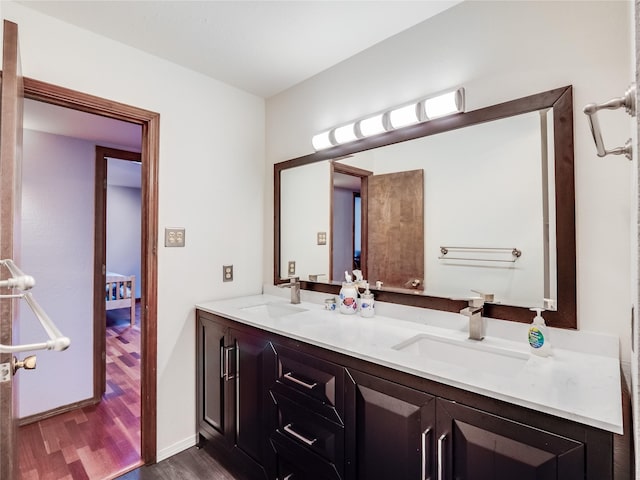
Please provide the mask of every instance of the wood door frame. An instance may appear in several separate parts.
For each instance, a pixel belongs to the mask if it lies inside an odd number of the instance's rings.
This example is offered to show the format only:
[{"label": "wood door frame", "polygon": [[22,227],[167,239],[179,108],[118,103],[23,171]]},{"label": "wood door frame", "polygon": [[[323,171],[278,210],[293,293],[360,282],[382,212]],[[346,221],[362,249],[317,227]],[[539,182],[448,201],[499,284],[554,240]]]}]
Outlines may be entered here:
[{"label": "wood door frame", "polygon": [[[93,319],[94,324],[93,335],[93,402],[98,403],[105,392],[106,378],[106,320],[105,295],[106,251],[107,217],[106,205],[107,199],[107,176],[108,172],[107,157],[121,160],[141,162],[142,158],[141,153],[95,145],[95,193],[94,236],[94,286]],[[141,303],[144,304],[144,298],[141,298]]]},{"label": "wood door frame", "polygon": [[157,401],[157,256],[158,234],[158,178],[159,156],[159,127],[160,115],[157,113],[25,77],[24,82],[25,98],[141,125],[142,129],[142,146],[141,150],[142,168],[142,196],[141,215],[142,219],[141,246],[141,267],[145,281],[142,292],[143,303],[141,307],[145,320],[141,326],[141,454],[144,464],[156,462],[157,443],[156,409]]},{"label": "wood door frame", "polygon": [[[15,229],[20,210],[20,164],[22,144],[22,111],[23,89],[18,46],[18,24],[4,20],[3,37],[3,57],[2,66],[3,72],[0,104],[2,121],[0,125],[0,205],[2,221],[0,225],[0,258],[19,260],[19,230],[17,242]],[[16,415],[17,399],[11,375],[8,381],[0,383],[0,439],[2,447],[0,451],[0,478],[9,480],[16,477],[18,452],[16,442],[17,422]],[[13,322],[17,304],[15,299],[1,299],[0,304],[0,344],[13,345]],[[13,353],[1,353],[0,362],[13,366]],[[0,272],[0,278],[5,279],[9,278],[7,270],[3,268]]]}]

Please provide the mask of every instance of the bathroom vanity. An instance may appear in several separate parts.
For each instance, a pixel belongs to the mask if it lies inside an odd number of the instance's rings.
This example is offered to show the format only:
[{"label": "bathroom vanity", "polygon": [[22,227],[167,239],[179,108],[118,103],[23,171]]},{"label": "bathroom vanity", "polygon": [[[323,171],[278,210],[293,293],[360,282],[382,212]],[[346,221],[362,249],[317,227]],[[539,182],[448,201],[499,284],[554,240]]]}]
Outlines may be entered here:
[{"label": "bathroom vanity", "polygon": [[283,296],[261,295],[197,304],[197,426],[200,443],[209,443],[215,455],[235,457],[255,479],[399,479],[610,479],[614,478],[613,444],[622,430],[622,407],[617,338],[553,328],[554,357],[548,358],[529,356],[525,325],[487,318],[487,337],[479,343],[468,339],[464,317],[454,313],[380,303],[376,317],[367,319],[325,310],[321,294],[306,293],[316,299],[292,306]]},{"label": "bathroom vanity", "polygon": [[[197,417],[200,442],[209,444],[220,458],[234,458],[249,471],[250,478],[276,480],[413,480],[614,479],[628,477],[614,452],[624,442],[618,337],[576,331],[577,323],[572,86],[566,86],[486,107],[428,121],[328,148],[274,165],[274,285],[264,286],[266,294],[197,305]],[[390,194],[378,194],[370,186],[380,178],[407,172],[421,181],[403,212],[416,205],[425,222],[408,221],[422,240],[410,246],[377,234],[385,230],[404,232],[401,214],[381,221],[368,207],[382,201],[390,209],[405,204]],[[339,293],[342,271],[357,268],[376,286],[376,317],[366,318],[324,310],[324,300]],[[461,298],[471,290],[494,293],[496,300],[482,303],[487,328],[484,340],[469,340],[470,319],[458,314],[468,306]],[[543,358],[530,354],[527,333],[533,307],[544,306],[554,356]],[[361,211],[352,215],[362,223],[360,252],[357,256],[350,227],[341,238],[332,217],[340,200],[360,195]],[[292,274],[303,294],[302,304],[291,304],[281,288]],[[313,197],[316,215],[299,216],[299,199]],[[329,230],[329,248],[318,248],[322,234]],[[380,273],[380,251],[391,267]],[[469,215],[470,205],[482,215]],[[490,256],[505,251],[507,258]]]}]

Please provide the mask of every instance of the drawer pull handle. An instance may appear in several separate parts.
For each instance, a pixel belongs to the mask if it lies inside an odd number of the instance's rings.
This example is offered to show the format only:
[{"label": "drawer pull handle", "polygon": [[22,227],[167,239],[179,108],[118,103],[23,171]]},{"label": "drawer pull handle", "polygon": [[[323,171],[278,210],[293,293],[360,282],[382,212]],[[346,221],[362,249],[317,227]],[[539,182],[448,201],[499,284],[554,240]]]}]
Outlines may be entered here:
[{"label": "drawer pull handle", "polygon": [[221,349],[222,377],[224,381],[227,381],[235,379],[236,375],[230,373],[230,355],[229,357],[230,352],[235,351],[237,352],[235,346],[226,347],[222,346]]},{"label": "drawer pull handle", "polygon": [[293,376],[292,372],[288,372],[283,376],[287,379],[310,390],[314,388],[318,385],[317,382],[312,383],[308,383]]},{"label": "drawer pull handle", "polygon": [[438,442],[437,448],[438,460],[438,475],[437,480],[444,480],[445,470],[444,450],[444,446],[446,438],[446,434],[439,437]]},{"label": "drawer pull handle", "polygon": [[291,428],[293,424],[289,424],[283,427],[284,431],[288,433],[292,436],[306,444],[306,445],[311,446],[317,441],[317,438],[311,439],[308,438],[296,432]]},{"label": "drawer pull handle", "polygon": [[[427,453],[428,448],[427,439],[431,431],[431,427],[429,427],[422,433],[421,437],[422,445],[421,444],[422,452],[422,471],[421,480],[429,480],[430,478],[429,468],[427,466],[427,459],[428,451]],[[429,477],[426,476],[429,475]]]},{"label": "drawer pull handle", "polygon": [[226,368],[225,361],[225,347],[221,345],[220,350],[220,377],[225,380],[226,380],[226,371],[225,366]]},{"label": "drawer pull handle", "polygon": [[288,475],[282,480],[293,480],[294,478],[294,474],[292,473]]}]

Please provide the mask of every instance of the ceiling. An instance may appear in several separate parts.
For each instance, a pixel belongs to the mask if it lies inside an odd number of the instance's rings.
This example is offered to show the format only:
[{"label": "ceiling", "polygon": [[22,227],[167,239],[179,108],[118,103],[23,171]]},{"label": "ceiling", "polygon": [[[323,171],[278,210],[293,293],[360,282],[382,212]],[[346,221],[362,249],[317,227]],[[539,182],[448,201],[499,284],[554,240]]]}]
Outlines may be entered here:
[{"label": "ceiling", "polygon": [[23,125],[25,129],[43,132],[86,140],[103,146],[118,147],[140,152],[143,128],[139,125],[53,105],[34,100],[24,99],[24,105]]},{"label": "ceiling", "polygon": [[[363,0],[333,1],[296,0],[292,1],[251,1],[133,0],[129,1],[79,0],[17,0],[24,6],[183,66],[263,98],[269,98],[368,48],[457,4],[462,0],[367,1]],[[25,99],[24,128],[86,140],[102,145],[140,150],[141,130],[139,126],[124,122]],[[130,169],[133,176],[139,175],[139,168],[130,162],[123,163],[122,170]]]},{"label": "ceiling", "polygon": [[294,1],[215,1],[145,0],[141,1],[67,0],[23,0],[17,2],[24,6],[178,64],[267,99],[350,57],[457,4],[462,0],[367,1],[363,0],[335,1],[298,0]]}]

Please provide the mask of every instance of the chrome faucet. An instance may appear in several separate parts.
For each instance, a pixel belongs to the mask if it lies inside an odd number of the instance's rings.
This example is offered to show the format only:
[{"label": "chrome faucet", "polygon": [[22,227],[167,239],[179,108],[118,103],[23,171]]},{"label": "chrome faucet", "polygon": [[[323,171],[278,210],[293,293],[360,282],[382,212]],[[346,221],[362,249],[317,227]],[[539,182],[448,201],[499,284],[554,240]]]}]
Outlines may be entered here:
[{"label": "chrome faucet", "polygon": [[300,304],[300,284],[299,277],[295,276],[291,276],[293,277],[289,277],[289,283],[278,284],[278,288],[291,288],[291,304]]},{"label": "chrome faucet", "polygon": [[490,302],[494,300],[494,294],[486,294],[478,291],[472,290],[473,292],[478,294],[478,297],[473,297],[468,300],[468,306],[460,311],[460,313],[468,317],[469,321],[468,338],[474,340],[481,340],[484,338],[486,330],[486,321],[483,316],[484,306],[485,302]]}]

